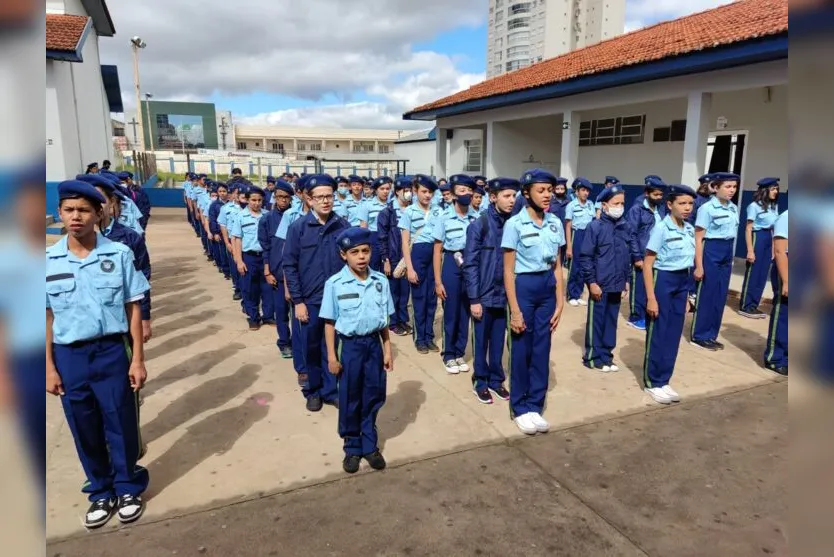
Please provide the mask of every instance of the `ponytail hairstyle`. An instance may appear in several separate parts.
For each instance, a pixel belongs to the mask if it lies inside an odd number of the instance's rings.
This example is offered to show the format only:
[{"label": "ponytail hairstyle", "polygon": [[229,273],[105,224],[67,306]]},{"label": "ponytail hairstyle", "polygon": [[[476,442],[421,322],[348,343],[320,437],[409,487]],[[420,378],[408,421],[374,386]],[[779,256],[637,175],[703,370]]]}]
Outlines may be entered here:
[{"label": "ponytail hairstyle", "polygon": [[770,200],[769,197],[770,191],[770,187],[765,188],[760,188],[754,193],[753,198],[753,203],[757,203],[762,209],[766,211],[770,209],[776,208],[778,205],[778,198],[775,200]]}]

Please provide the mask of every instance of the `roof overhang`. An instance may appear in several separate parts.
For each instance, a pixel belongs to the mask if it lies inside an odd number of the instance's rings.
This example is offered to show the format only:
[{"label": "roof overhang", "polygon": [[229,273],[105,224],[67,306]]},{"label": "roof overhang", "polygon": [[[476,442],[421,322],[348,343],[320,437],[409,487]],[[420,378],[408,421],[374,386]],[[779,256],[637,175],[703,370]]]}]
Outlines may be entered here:
[{"label": "roof overhang", "polygon": [[102,80],[109,106],[110,113],[123,113],[124,109],[121,95],[119,79],[117,66],[113,65],[101,65],[101,70]]},{"label": "roof overhang", "polygon": [[46,58],[52,60],[70,62],[83,62],[83,58],[82,53],[84,45],[93,27],[93,23],[92,19],[88,17],[85,25],[73,50],[53,49],[46,48]]},{"label": "roof overhang", "polygon": [[702,51],[572,79],[553,84],[488,97],[418,112],[414,111],[403,114],[403,119],[429,121],[457,115],[517,105],[531,102],[564,97],[649,81],[713,71],[788,58],[788,34],[786,32],[765,38],[753,39]]},{"label": "roof overhang", "polygon": [[324,162],[408,162],[409,159],[390,154],[364,153],[335,154],[331,155],[314,156],[315,159]]},{"label": "roof overhang", "polygon": [[81,3],[87,13],[93,20],[96,31],[99,36],[110,37],[114,36],[116,32],[110,13],[104,0],[81,0]]}]

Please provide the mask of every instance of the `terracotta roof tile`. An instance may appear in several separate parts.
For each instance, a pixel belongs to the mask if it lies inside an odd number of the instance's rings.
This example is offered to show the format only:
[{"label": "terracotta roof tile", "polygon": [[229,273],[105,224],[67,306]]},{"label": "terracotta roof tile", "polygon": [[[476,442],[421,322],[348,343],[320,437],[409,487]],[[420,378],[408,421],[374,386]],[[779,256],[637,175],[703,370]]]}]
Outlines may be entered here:
[{"label": "terracotta roof tile", "polygon": [[412,112],[420,112],[458,104],[465,102],[556,83],[580,77],[659,60],[748,40],[788,32],[788,0],[740,0],[733,3],[671,21],[664,22],[620,36],[484,81],[458,93],[415,108]]},{"label": "terracotta roof tile", "polygon": [[46,14],[46,50],[71,51],[75,51],[80,41],[89,18],[85,16],[53,14]]}]

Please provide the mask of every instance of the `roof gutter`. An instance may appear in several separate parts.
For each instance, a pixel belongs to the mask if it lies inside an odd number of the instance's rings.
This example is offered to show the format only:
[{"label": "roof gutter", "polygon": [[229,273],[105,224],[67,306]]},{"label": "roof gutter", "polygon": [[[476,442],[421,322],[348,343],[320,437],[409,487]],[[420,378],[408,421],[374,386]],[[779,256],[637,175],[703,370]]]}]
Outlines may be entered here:
[{"label": "roof gutter", "polygon": [[544,100],[564,97],[649,81],[719,70],[788,58],[788,32],[763,38],[758,38],[633,66],[626,67],[587,76],[582,76],[558,83],[526,89],[417,112],[413,111],[403,114],[403,120],[430,120]]}]

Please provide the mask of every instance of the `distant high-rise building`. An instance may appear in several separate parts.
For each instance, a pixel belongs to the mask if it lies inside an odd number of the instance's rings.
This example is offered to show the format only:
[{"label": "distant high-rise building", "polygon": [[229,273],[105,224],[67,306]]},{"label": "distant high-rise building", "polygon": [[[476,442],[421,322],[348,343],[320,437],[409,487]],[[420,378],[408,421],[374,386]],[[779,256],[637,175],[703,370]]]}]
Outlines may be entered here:
[{"label": "distant high-rise building", "polygon": [[489,0],[487,60],[487,77],[494,77],[613,37],[623,33],[625,21],[625,0],[533,0],[522,2],[511,0]]}]

